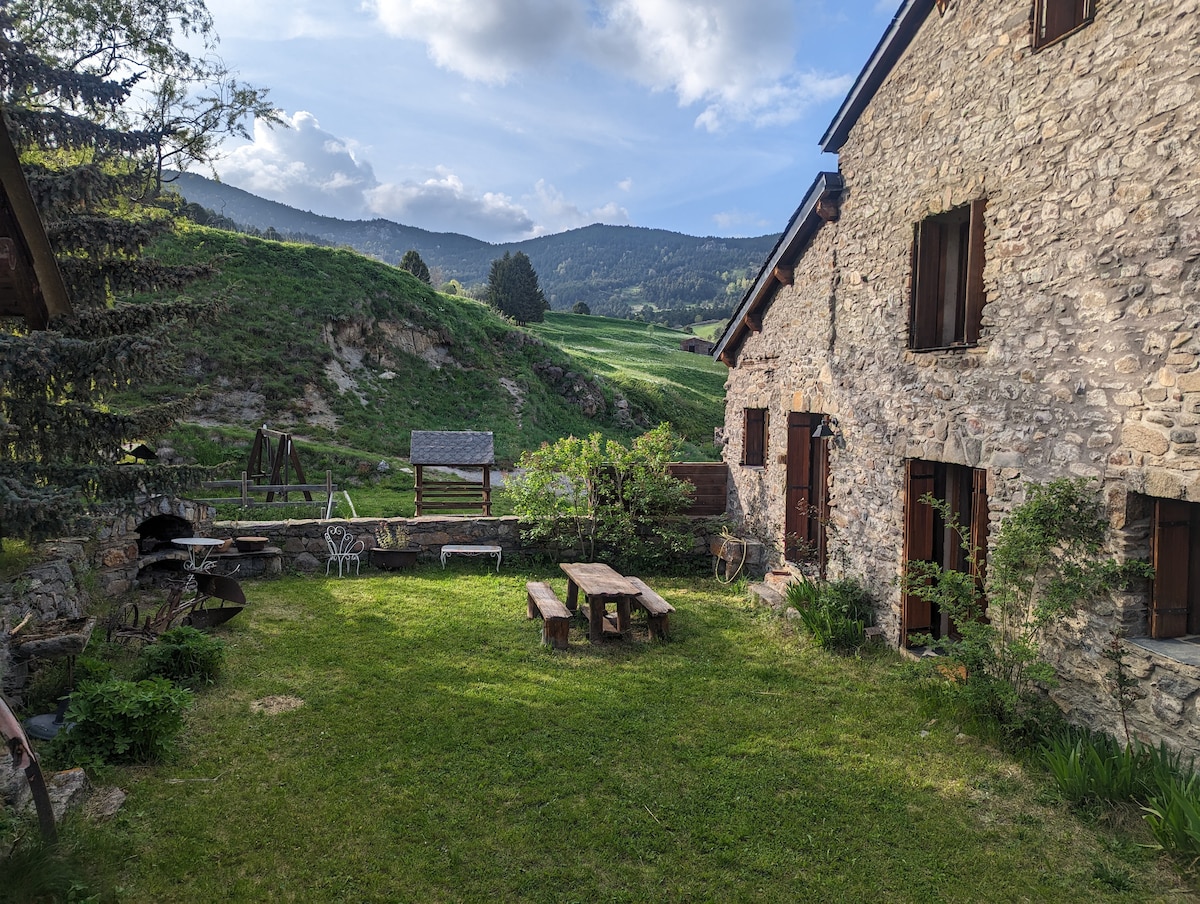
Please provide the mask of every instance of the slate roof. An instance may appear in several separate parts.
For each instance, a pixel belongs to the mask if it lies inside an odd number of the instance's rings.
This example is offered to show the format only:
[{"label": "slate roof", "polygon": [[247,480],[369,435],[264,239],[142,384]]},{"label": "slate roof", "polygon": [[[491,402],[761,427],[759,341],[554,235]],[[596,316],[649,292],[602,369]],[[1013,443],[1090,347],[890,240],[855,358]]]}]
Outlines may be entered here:
[{"label": "slate roof", "polygon": [[413,430],[411,434],[410,462],[415,465],[473,466],[493,465],[495,461],[492,431],[421,431]]}]

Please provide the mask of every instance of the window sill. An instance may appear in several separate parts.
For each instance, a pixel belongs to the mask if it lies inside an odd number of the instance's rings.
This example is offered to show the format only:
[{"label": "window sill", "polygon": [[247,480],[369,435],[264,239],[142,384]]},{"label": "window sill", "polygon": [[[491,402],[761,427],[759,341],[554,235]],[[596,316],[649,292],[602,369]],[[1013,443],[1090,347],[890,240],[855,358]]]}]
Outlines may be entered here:
[{"label": "window sill", "polygon": [[1089,17],[1078,25],[1066,32],[1051,39],[1045,40],[1039,43],[1035,35],[1031,42],[1031,50],[1035,53],[1063,42],[1070,37],[1088,26],[1094,21],[1094,17]]},{"label": "window sill", "polygon": [[766,465],[754,465],[743,463],[739,463],[740,467],[746,470],[755,471],[766,471]]},{"label": "window sill", "polygon": [[1200,667],[1200,635],[1185,635],[1177,638],[1157,639],[1148,637],[1126,638],[1127,643],[1177,663],[1191,666]]},{"label": "window sill", "polygon": [[978,347],[978,343],[960,343],[952,345],[944,346],[913,348],[911,347],[907,350],[917,355],[918,354],[956,352],[964,352],[974,348]]}]

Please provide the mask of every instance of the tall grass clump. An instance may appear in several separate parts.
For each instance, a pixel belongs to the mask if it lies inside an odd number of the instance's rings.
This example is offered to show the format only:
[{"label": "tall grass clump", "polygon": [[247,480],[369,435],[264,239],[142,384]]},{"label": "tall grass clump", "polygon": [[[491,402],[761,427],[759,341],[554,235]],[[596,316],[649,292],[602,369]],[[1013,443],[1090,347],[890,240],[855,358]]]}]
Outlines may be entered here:
[{"label": "tall grass clump", "polygon": [[788,604],[796,609],[807,633],[818,647],[836,652],[847,653],[859,649],[865,641],[865,629],[870,625],[872,617],[871,599],[862,585],[854,579],[841,579],[830,582],[816,582],[805,580],[789,585],[785,593]]},{"label": "tall grass clump", "polygon": [[1194,869],[1200,861],[1200,774],[1193,773],[1187,777],[1175,776],[1169,780],[1161,782],[1158,790],[1144,808],[1146,821],[1158,845],[1165,851],[1184,860]]}]

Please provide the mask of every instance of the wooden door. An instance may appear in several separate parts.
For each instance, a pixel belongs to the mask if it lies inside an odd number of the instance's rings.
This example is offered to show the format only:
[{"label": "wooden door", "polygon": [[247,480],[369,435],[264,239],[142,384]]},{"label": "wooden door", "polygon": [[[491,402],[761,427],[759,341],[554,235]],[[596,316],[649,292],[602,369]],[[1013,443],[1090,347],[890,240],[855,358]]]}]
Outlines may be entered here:
[{"label": "wooden door", "polygon": [[[904,567],[906,571],[910,561],[934,561],[935,513],[932,507],[920,501],[925,494],[935,492],[936,463],[919,460],[910,460],[906,463],[905,494],[904,549]],[[932,607],[930,601],[906,592],[902,599],[902,621],[901,642],[906,645],[909,634],[919,632],[932,633]]]},{"label": "wooden door", "polygon": [[827,516],[827,465],[828,459],[827,440],[813,439],[812,432],[823,419],[819,414],[792,412],[788,417],[785,517],[786,557],[793,562],[806,555],[815,555],[820,572],[824,576],[826,544],[824,524]]},{"label": "wooden door", "polygon": [[1152,555],[1155,572],[1150,620],[1150,635],[1155,638],[1177,637],[1187,633],[1190,592],[1190,565],[1194,532],[1191,528],[1191,507],[1189,503],[1175,500],[1159,499],[1155,501],[1155,524]]}]

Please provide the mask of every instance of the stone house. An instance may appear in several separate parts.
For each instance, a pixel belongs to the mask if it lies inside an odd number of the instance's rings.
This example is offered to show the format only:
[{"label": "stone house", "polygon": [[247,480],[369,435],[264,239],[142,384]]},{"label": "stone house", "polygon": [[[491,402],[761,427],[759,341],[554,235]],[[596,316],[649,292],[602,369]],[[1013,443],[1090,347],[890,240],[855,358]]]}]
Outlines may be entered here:
[{"label": "stone house", "polygon": [[1197,0],[905,0],[821,140],[821,149],[838,154],[838,172],[819,174],[713,350],[728,367],[724,457],[730,468],[729,512],[781,558],[808,559],[830,576],[858,576],[872,589],[886,638],[902,647],[911,633],[946,631],[946,619],[925,602],[904,598],[896,582],[912,559],[965,567],[939,518],[918,498],[929,491],[949,504],[982,547],[1029,483],[1074,476],[1096,480],[1108,508],[1112,552],[1153,562],[1154,584],[1092,605],[1055,635],[1052,653],[1064,681],[1055,696],[1072,718],[1114,730],[1117,718],[1100,652],[1117,628],[1130,637],[1133,669],[1147,695],[1133,717],[1142,734],[1193,750],[1200,741],[1200,160],[1200,4]]}]

